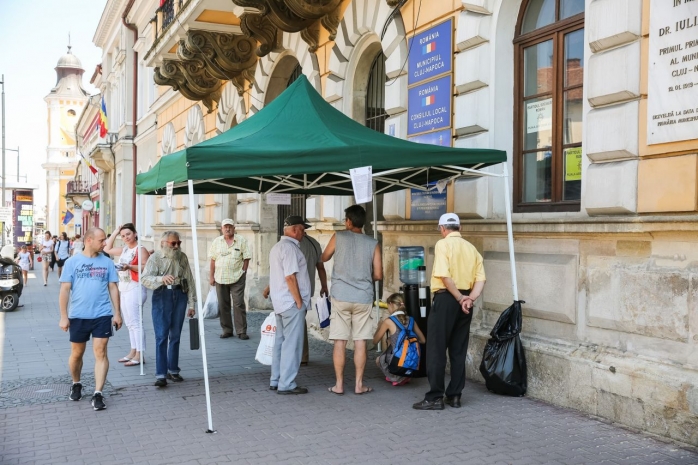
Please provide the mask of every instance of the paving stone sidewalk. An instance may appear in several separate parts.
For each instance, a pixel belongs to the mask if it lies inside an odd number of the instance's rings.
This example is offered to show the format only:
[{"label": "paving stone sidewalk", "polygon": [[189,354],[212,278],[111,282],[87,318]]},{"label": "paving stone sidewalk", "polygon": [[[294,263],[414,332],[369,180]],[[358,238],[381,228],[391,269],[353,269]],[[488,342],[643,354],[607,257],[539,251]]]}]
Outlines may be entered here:
[{"label": "paving stone sidewalk", "polygon": [[[249,313],[250,341],[218,338],[218,321],[208,321],[206,328],[214,434],[208,434],[201,352],[188,350],[189,334],[185,324],[180,363],[185,381],[162,389],[152,387],[154,360],[148,360],[142,377],[137,367],[127,368],[114,361],[128,352],[128,336],[124,328],[109,342],[111,365],[106,392],[107,411],[94,412],[89,403],[93,359],[88,349],[85,365],[86,396],[79,402],[68,402],[67,358],[69,350],[67,335],[58,329],[57,280],[54,272],[48,287],[41,286],[40,278],[32,280],[17,312],[0,314],[2,385],[0,392],[0,463],[183,464],[338,464],[361,463],[384,464],[414,463],[437,464],[698,464],[698,455],[694,449],[654,438],[528,398],[510,398],[489,394],[482,384],[468,382],[463,397],[463,408],[434,412],[417,412],[410,408],[427,391],[427,380],[418,379],[398,389],[386,383],[373,363],[368,363],[366,383],[377,390],[369,394],[336,396],[326,391],[334,383],[330,344],[312,340],[310,366],[301,368],[298,382],[311,390],[307,396],[281,396],[268,390],[269,369],[253,361],[265,313]],[[154,347],[148,306],[144,312],[149,348]],[[353,363],[346,364],[350,387],[353,380]]]}]

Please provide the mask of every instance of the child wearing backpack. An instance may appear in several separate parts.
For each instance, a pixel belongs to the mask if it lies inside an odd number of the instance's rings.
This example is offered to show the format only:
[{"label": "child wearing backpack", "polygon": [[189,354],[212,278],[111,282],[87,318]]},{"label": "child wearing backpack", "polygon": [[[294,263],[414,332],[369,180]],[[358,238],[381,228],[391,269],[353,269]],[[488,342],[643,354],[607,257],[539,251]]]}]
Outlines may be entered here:
[{"label": "child wearing backpack", "polygon": [[[387,332],[388,334],[388,346],[384,352],[376,359],[376,363],[385,375],[385,380],[395,386],[403,385],[410,381],[410,376],[403,376],[391,373],[390,369],[395,353],[401,351],[410,350],[414,350],[416,343],[424,344],[426,340],[423,334],[412,317],[407,316],[405,309],[405,305],[403,295],[398,293],[393,293],[387,300],[390,317],[385,319],[379,326],[374,335],[373,340],[374,344],[378,343]],[[416,336],[417,341],[413,341]]]}]

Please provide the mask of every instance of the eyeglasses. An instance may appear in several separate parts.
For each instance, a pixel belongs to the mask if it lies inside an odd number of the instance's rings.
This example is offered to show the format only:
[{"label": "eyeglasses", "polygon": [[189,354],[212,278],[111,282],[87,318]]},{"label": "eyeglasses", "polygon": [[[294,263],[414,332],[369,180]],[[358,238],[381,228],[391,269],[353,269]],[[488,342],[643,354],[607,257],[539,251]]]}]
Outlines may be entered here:
[{"label": "eyeglasses", "polygon": [[171,241],[173,242],[166,241],[166,243],[173,247],[181,245],[182,242],[180,241]]}]

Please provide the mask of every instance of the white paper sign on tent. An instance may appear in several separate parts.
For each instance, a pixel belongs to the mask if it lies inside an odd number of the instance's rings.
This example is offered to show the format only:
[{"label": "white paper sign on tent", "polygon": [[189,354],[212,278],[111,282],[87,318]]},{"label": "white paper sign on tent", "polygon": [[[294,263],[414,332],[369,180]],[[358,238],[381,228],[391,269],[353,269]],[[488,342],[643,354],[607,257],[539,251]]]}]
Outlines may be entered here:
[{"label": "white paper sign on tent", "polygon": [[166,184],[166,198],[167,204],[169,208],[172,208],[172,200],[173,194],[174,182],[172,181],[167,183]]},{"label": "white paper sign on tent", "polygon": [[444,180],[439,180],[436,184],[437,193],[442,194],[447,185],[449,181],[446,179],[442,179]]},{"label": "white paper sign on tent", "polygon": [[367,203],[371,201],[373,196],[372,173],[372,166],[359,167],[361,168],[350,169],[350,173],[355,199],[357,204]]},{"label": "white paper sign on tent", "polygon": [[277,193],[270,193],[266,195],[266,203],[269,205],[291,205],[291,194]]}]

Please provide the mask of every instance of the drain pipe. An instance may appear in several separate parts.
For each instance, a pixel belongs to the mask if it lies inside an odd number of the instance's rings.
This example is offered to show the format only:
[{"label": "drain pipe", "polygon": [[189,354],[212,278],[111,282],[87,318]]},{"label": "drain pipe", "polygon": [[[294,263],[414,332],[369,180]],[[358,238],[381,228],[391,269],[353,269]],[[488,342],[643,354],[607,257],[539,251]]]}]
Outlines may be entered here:
[{"label": "drain pipe", "polygon": [[[132,49],[133,53],[133,87],[132,110],[132,148],[133,152],[132,156],[133,174],[132,209],[132,223],[136,225],[136,188],[135,188],[137,172],[137,148],[135,140],[137,135],[137,113],[138,91],[138,53]],[[138,30],[135,24],[129,23],[127,17],[136,0],[130,0],[128,3],[122,16],[122,22],[124,26],[133,32],[134,46],[138,39]]]}]

